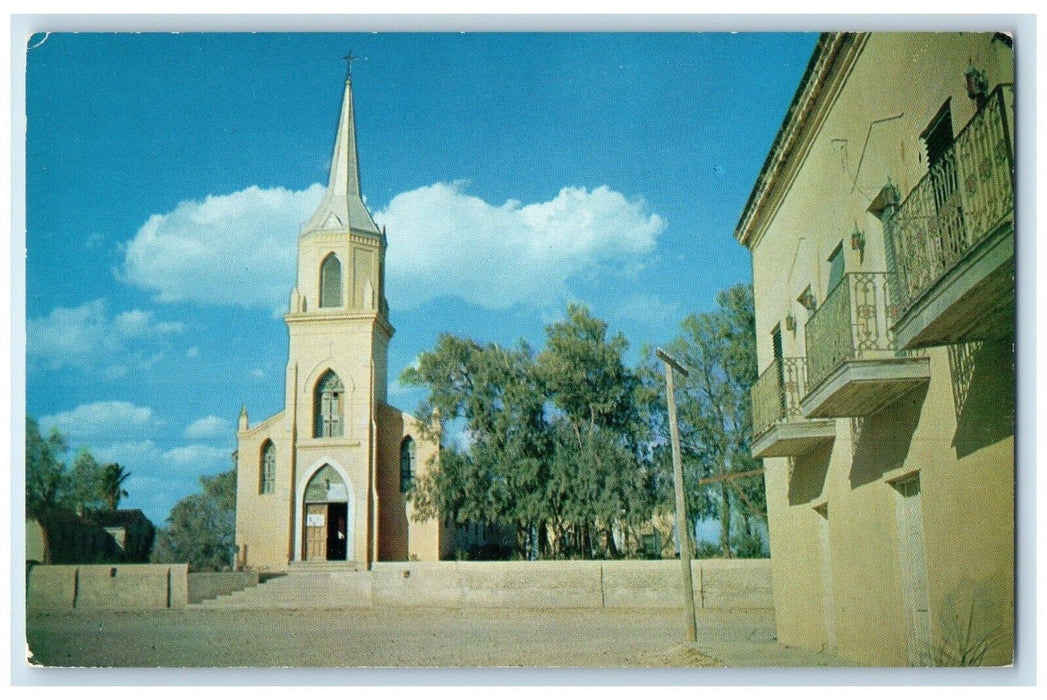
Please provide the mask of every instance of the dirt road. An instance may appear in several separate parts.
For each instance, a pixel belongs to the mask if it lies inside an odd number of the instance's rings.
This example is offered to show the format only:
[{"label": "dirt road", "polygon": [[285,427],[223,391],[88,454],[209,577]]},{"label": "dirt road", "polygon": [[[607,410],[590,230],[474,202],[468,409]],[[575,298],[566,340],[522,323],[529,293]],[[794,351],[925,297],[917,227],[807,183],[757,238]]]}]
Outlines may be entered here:
[{"label": "dirt road", "polygon": [[29,615],[26,635],[34,664],[47,666],[142,667],[590,667],[826,665],[833,661],[819,655],[787,650],[774,642],[772,612],[701,612],[698,645],[681,647],[685,629],[678,610],[436,610],[372,609],[331,611],[216,611],[202,610],[108,613],[89,611]]}]

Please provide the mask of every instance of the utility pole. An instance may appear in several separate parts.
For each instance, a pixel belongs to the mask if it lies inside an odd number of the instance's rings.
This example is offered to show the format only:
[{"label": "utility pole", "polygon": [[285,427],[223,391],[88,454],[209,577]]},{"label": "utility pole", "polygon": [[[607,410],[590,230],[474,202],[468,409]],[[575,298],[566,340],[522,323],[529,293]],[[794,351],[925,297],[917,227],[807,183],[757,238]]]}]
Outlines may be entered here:
[{"label": "utility pole", "polygon": [[688,638],[690,642],[696,642],[696,625],[691,564],[692,557],[689,533],[689,522],[687,517],[683,478],[681,450],[678,430],[676,406],[674,392],[674,370],[686,378],[689,374],[679,363],[660,348],[656,348],[656,355],[665,365],[668,410],[670,426],[676,503],[677,536],[679,540],[683,582],[684,606]]}]

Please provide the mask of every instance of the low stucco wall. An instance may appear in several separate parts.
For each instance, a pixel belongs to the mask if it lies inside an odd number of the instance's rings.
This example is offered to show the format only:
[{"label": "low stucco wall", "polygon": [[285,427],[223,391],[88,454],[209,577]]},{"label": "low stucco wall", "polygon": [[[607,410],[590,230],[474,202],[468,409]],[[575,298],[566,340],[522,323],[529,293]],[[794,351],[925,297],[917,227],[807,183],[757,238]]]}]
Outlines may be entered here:
[{"label": "low stucco wall", "polygon": [[188,602],[193,603],[232,593],[259,583],[259,574],[255,572],[200,572],[188,574]]},{"label": "low stucco wall", "polygon": [[46,563],[49,557],[46,534],[43,527],[37,519],[25,519],[26,555],[26,561],[38,564]]},{"label": "low stucco wall", "polygon": [[733,559],[729,560],[705,560],[701,562],[700,575],[701,607],[712,609],[740,609],[773,608],[773,598],[770,559]]},{"label": "low stucco wall", "polygon": [[32,609],[66,609],[74,607],[77,589],[77,566],[67,565],[35,565],[30,568],[27,577],[27,608]]},{"label": "low stucco wall", "polygon": [[[375,606],[404,607],[625,608],[682,608],[681,566],[678,560],[654,561],[552,561],[530,562],[419,562],[375,563],[372,572],[372,599]],[[773,608],[770,559],[750,560],[702,560],[692,562],[692,581],[696,607],[715,609],[768,609]]]},{"label": "low stucco wall", "polygon": [[52,610],[76,608],[118,610],[179,609],[184,607],[188,600],[187,564],[125,564],[127,565],[33,566],[28,573],[27,608],[31,610]]},{"label": "low stucco wall", "polygon": [[[652,561],[428,562],[377,562],[370,572],[348,573],[346,600],[377,607],[493,608],[537,609],[542,608],[584,609],[605,608],[682,608],[681,566],[678,560]],[[34,566],[29,573],[28,606],[32,611],[78,608],[127,610],[181,608],[188,602],[235,590],[257,579],[256,573],[189,576],[184,565],[150,565]],[[770,559],[754,560],[702,560],[692,562],[693,590],[696,608],[721,609],[772,609]]]},{"label": "low stucco wall", "polygon": [[[657,560],[653,561],[609,561],[602,564],[602,580],[604,607],[613,608],[677,608],[683,606],[682,585],[682,566],[678,560]],[[701,606],[701,561],[692,561],[692,587],[696,608]]]}]

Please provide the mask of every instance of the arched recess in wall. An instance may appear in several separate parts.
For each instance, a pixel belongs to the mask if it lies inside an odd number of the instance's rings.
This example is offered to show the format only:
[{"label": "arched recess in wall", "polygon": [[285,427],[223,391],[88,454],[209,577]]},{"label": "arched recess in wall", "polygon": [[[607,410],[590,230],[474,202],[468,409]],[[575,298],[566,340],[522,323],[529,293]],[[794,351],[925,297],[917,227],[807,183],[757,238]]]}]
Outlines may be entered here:
[{"label": "arched recess in wall", "polygon": [[326,437],[340,437],[344,435],[344,423],[345,389],[341,379],[333,370],[327,369],[316,383],[314,391],[314,432],[313,437],[319,438]]},{"label": "arched recess in wall", "polygon": [[260,458],[259,491],[260,494],[266,494],[273,493],[275,489],[276,451],[271,440],[266,439],[261,448]]},{"label": "arched recess in wall", "polygon": [[324,308],[342,307],[342,266],[337,256],[332,252],[325,257],[320,266],[320,284],[319,307]]},{"label": "arched recess in wall", "polygon": [[301,511],[304,515],[304,527],[302,545],[302,558],[308,561],[324,560],[331,561],[347,560],[353,548],[353,489],[344,471],[327,460],[323,460],[304,484],[301,493]]}]

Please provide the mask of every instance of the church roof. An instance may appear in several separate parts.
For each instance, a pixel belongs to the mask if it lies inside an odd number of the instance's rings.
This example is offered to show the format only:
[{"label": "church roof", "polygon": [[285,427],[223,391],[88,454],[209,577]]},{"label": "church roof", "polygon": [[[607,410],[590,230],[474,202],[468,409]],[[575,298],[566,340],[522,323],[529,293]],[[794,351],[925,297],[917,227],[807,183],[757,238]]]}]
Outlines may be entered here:
[{"label": "church roof", "polygon": [[381,235],[362,199],[356,141],[351,79],[347,75],[341,111],[330,169],[329,182],[323,200],[315,212],[302,229],[302,235],[322,231],[351,231],[364,234]]}]

